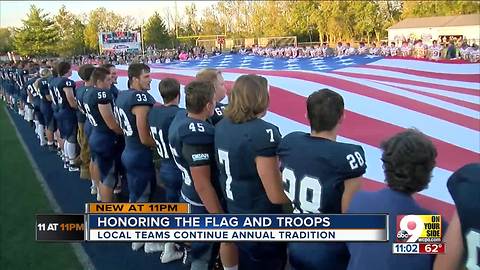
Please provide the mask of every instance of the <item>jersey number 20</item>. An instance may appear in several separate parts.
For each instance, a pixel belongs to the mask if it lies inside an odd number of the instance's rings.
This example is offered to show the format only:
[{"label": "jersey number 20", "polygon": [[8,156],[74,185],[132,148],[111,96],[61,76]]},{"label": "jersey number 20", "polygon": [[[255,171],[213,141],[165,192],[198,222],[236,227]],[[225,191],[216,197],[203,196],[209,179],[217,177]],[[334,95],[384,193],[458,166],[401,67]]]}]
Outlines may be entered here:
[{"label": "jersey number 20", "polygon": [[282,173],[282,179],[285,184],[288,184],[288,190],[284,190],[287,196],[292,202],[299,201],[300,210],[295,207],[294,212],[304,212],[315,213],[319,213],[321,206],[321,199],[322,187],[320,183],[319,179],[314,178],[309,176],[304,177],[298,181],[294,173],[294,171],[286,167],[285,167]]}]

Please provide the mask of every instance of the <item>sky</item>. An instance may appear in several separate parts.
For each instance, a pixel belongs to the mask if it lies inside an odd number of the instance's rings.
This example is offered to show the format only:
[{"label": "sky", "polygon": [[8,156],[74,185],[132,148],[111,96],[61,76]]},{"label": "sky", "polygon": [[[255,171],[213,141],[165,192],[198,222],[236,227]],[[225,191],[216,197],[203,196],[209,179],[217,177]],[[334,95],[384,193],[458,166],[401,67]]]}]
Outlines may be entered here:
[{"label": "sky", "polygon": [[202,15],[202,10],[216,3],[217,1],[2,1],[0,3],[0,27],[18,27],[22,25],[22,21],[26,16],[32,4],[51,14],[56,14],[62,5],[66,6],[67,10],[79,15],[90,11],[99,7],[104,7],[121,15],[129,15],[137,18],[138,22],[148,18],[156,11],[163,17],[166,9],[169,9],[171,14],[174,14],[175,8],[175,2],[177,3],[177,8],[180,19],[183,13],[184,15],[185,6],[189,5],[194,2],[197,8],[197,14]]}]

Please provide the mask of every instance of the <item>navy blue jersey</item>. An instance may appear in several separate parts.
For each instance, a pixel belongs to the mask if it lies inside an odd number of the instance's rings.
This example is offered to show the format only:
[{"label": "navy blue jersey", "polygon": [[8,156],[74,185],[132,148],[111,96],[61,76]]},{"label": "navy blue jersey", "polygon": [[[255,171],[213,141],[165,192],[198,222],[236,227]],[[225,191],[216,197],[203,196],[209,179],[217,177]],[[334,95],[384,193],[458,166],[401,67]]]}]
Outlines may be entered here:
[{"label": "navy blue jersey", "polygon": [[56,86],[60,78],[58,77],[50,77],[48,81],[49,92],[52,99],[52,107],[54,110],[58,110],[59,108],[59,104],[64,102],[63,101],[63,100],[57,87]]},{"label": "navy blue jersey", "polygon": [[75,94],[75,82],[65,77],[61,77],[56,81],[56,85],[54,85],[55,89],[55,91],[57,94],[58,104],[61,110],[65,111],[69,113],[73,113],[75,109],[71,107],[67,99],[66,94],[64,90],[64,88],[72,88],[73,90],[73,94]]},{"label": "navy blue jersey", "polygon": [[[350,258],[347,270],[383,270],[387,269],[392,270],[415,269],[432,269],[434,259],[435,255],[422,255],[418,254],[412,255],[398,255],[392,254],[392,245],[396,239],[396,216],[401,215],[409,214],[426,215],[437,214],[419,206],[412,196],[404,193],[387,188],[374,192],[359,191],[353,197],[347,212],[355,214],[362,213],[384,213],[390,215],[389,222],[389,241],[380,243],[347,243],[348,249],[350,253]],[[447,224],[442,219],[442,231],[446,231]]]},{"label": "navy blue jersey", "polygon": [[341,201],[344,189],[344,181],[351,178],[359,177],[365,173],[366,167],[364,151],[361,146],[333,141],[323,138],[313,137],[306,133],[302,132],[294,132],[284,137],[278,149],[278,154],[281,163],[282,177],[286,194],[293,203],[294,211],[300,213],[326,213],[330,214],[341,213]]},{"label": "navy blue jersey", "polygon": [[475,163],[469,164],[456,171],[448,180],[447,185],[449,191],[455,203],[461,225],[462,235],[464,243],[464,247],[466,252],[466,267],[469,269],[478,269],[480,265],[480,198],[479,194],[480,190],[480,163]]},{"label": "navy blue jersey", "polygon": [[78,88],[77,87],[75,97],[77,102],[78,108],[79,108],[77,112],[77,119],[79,123],[85,123],[86,120],[85,109],[83,105],[84,101],[84,97],[87,89],[87,86],[82,86]]},{"label": "navy blue jersey", "polygon": [[38,83],[38,92],[40,97],[43,103],[44,102],[50,103],[51,102],[46,99],[47,94],[48,95],[50,95],[48,85],[48,79],[46,78],[41,78]]},{"label": "navy blue jersey", "polygon": [[39,106],[40,102],[40,98],[39,94],[35,88],[34,84],[35,82],[39,77],[35,77],[31,78],[27,81],[24,83],[24,87],[27,92],[31,94],[32,98],[33,99],[29,102],[32,104],[36,106]]},{"label": "navy blue jersey", "polygon": [[136,116],[132,112],[132,108],[135,106],[152,106],[155,102],[154,98],[146,91],[130,90],[125,91],[121,91],[118,96],[114,103],[115,107],[114,109],[115,115],[119,124],[122,129],[125,136],[125,140],[126,148],[139,146],[143,146],[140,140],[136,124]]},{"label": "navy blue jersey", "polygon": [[224,111],[226,105],[219,102],[217,102],[214,111],[214,113],[207,121],[214,125],[215,125],[223,119],[223,115]]},{"label": "navy blue jersey", "polygon": [[197,206],[202,206],[203,204],[195,189],[195,187],[190,170],[190,167],[210,165],[211,171],[212,184],[218,192],[218,175],[215,164],[213,142],[214,144],[214,128],[209,122],[194,119],[187,116],[185,111],[181,111],[176,115],[171,124],[168,137],[173,157],[178,167],[182,172],[183,181],[181,191],[182,198],[186,201]]},{"label": "navy blue jersey", "polygon": [[161,159],[166,160],[172,160],[172,154],[169,145],[168,135],[170,126],[176,114],[180,111],[185,111],[181,109],[174,105],[170,106],[153,106],[149,113],[148,120],[150,128],[150,132],[156,144],[156,148],[159,155]]},{"label": "navy blue jersey", "polygon": [[28,70],[24,69],[21,69],[19,74],[20,78],[20,84],[23,86],[26,82],[28,79]]},{"label": "navy blue jersey", "polygon": [[112,93],[108,90],[102,90],[97,88],[93,88],[84,94],[83,100],[84,100],[83,106],[84,106],[86,116],[88,119],[94,130],[97,129],[101,131],[109,132],[111,131],[105,122],[99,110],[98,105],[101,104],[112,104],[113,100]]},{"label": "navy blue jersey", "polygon": [[20,87],[24,87],[24,84],[26,80],[25,75],[28,75],[28,72],[25,70],[19,68],[15,70],[15,80],[18,86]]},{"label": "navy blue jersey", "polygon": [[110,90],[110,91],[112,95],[114,100],[118,97],[119,90],[118,89],[115,84],[112,84]]},{"label": "navy blue jersey", "polygon": [[233,213],[277,213],[281,211],[281,207],[270,202],[257,171],[256,165],[255,161],[256,157],[271,157],[276,156],[277,147],[280,142],[281,138],[280,132],[276,126],[260,119],[256,119],[240,124],[233,124],[230,119],[225,118],[217,124],[215,131],[215,154],[220,173],[220,182],[223,194],[226,199],[228,212]]}]

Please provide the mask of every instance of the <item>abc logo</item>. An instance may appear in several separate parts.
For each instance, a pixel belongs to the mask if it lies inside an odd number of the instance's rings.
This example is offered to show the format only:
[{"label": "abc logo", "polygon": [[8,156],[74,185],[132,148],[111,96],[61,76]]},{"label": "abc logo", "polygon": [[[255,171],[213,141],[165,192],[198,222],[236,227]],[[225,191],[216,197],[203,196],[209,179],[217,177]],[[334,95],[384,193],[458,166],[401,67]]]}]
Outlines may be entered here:
[{"label": "abc logo", "polygon": [[398,231],[397,235],[397,239],[404,241],[406,241],[406,239],[407,239],[411,236],[406,232],[408,231],[403,230],[399,230],[401,231]]}]

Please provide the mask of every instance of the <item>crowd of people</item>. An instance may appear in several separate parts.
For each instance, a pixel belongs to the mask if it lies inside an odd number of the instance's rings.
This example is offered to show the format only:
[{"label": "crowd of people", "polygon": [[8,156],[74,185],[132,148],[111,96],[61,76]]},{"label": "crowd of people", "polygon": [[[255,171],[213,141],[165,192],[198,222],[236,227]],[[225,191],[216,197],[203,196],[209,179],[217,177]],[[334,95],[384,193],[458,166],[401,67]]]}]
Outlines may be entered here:
[{"label": "crowd of people", "polygon": [[223,53],[217,48],[212,48],[212,52],[207,52],[205,48],[196,46],[192,47],[182,46],[175,49],[161,49],[147,48],[143,54],[141,52],[109,51],[104,51],[101,55],[93,54],[73,56],[71,60],[74,64],[79,66],[83,64],[93,64],[97,65],[105,62],[117,65],[127,65],[136,62],[142,62],[148,64],[152,64],[169,63],[177,61],[186,61],[204,59]]},{"label": "crowd of people", "polygon": [[383,42],[378,46],[374,41],[369,44],[360,41],[358,47],[354,47],[349,43],[338,42],[337,46],[333,48],[326,42],[321,45],[307,46],[279,46],[281,47],[270,46],[264,47],[256,45],[250,48],[241,47],[238,52],[242,54],[246,54],[277,58],[302,58],[323,57],[342,56],[365,55],[369,54],[373,55],[399,57],[404,57],[425,58],[433,60],[446,59],[461,59],[472,62],[480,62],[480,51],[478,45],[474,44],[470,46],[464,41],[458,48],[453,41],[440,46],[435,39],[429,47],[419,39],[413,42],[409,41],[404,41],[401,43],[391,42],[390,44]]},{"label": "crowd of people", "polygon": [[[461,59],[471,62],[480,62],[480,51],[478,45],[474,43],[470,46],[465,42],[457,43],[451,42],[439,44],[435,39],[430,46],[420,40],[412,41],[408,40],[400,43],[392,42],[390,44],[383,42],[378,45],[374,42],[368,44],[364,42],[359,42],[358,46],[354,46],[349,43],[338,42],[335,47],[331,47],[327,42],[320,45],[306,46],[265,46],[254,45],[250,47],[243,46],[237,49],[232,48],[230,53],[238,53],[244,55],[255,55],[264,57],[281,58],[289,59],[294,58],[332,57],[336,56],[343,57],[358,55],[372,55],[398,57],[412,57],[422,59],[440,60],[441,59]],[[188,47],[184,45],[173,49],[163,49],[147,48],[144,53],[137,52],[113,51],[106,51],[99,55],[97,54],[80,55],[72,57],[71,62],[77,65],[111,63],[117,65],[126,65],[137,62],[149,64],[156,64],[205,59],[214,56],[222,54],[222,51],[214,46],[209,53],[204,46],[198,46]]]},{"label": "crowd of people", "polygon": [[[306,101],[307,118],[311,129],[310,133],[294,132],[282,137],[276,124],[262,120],[269,106],[268,79],[257,75],[243,75],[236,79],[228,96],[229,104],[221,103],[227,93],[222,71],[211,68],[200,70],[184,89],[186,108],[179,108],[180,83],[171,77],[161,80],[157,88],[164,102],[158,104],[148,92],[151,88],[150,67],[143,63],[133,63],[128,66],[128,85],[116,85],[116,66],[108,62],[98,66],[83,64],[77,70],[82,82],[77,88],[77,82],[71,80],[71,63],[44,61],[1,65],[0,94],[12,112],[20,115],[33,126],[40,145],[45,146],[64,160],[64,168],[91,182],[90,193],[103,202],[119,201],[118,192],[127,191],[129,202],[182,202],[190,204],[191,213],[270,214],[290,213],[305,214],[375,213],[400,214],[433,214],[418,205],[412,195],[427,188],[436,162],[436,148],[430,139],[418,130],[408,129],[389,138],[381,145],[386,187],[378,192],[359,191],[368,163],[361,145],[337,142],[337,133],[344,117],[344,101],[341,95],[329,89],[321,89],[310,94]],[[478,239],[480,200],[472,191],[480,191],[480,164],[470,164],[462,168],[450,177],[447,184],[457,209],[445,237],[448,245],[457,247],[444,255],[392,255],[392,243],[396,236],[395,228],[389,230],[389,243],[303,243],[245,242],[213,243],[209,242],[175,243],[132,243],[132,249],[137,250],[144,246],[145,252],[160,251],[162,264],[185,257],[191,269],[210,269],[219,261],[225,270],[246,269],[284,269],[287,262],[294,269],[460,269],[463,262],[474,263],[477,251],[466,247],[472,245],[469,239]],[[155,155],[161,161],[157,168],[154,164]],[[158,188],[164,189],[165,196],[158,196]]]}]

